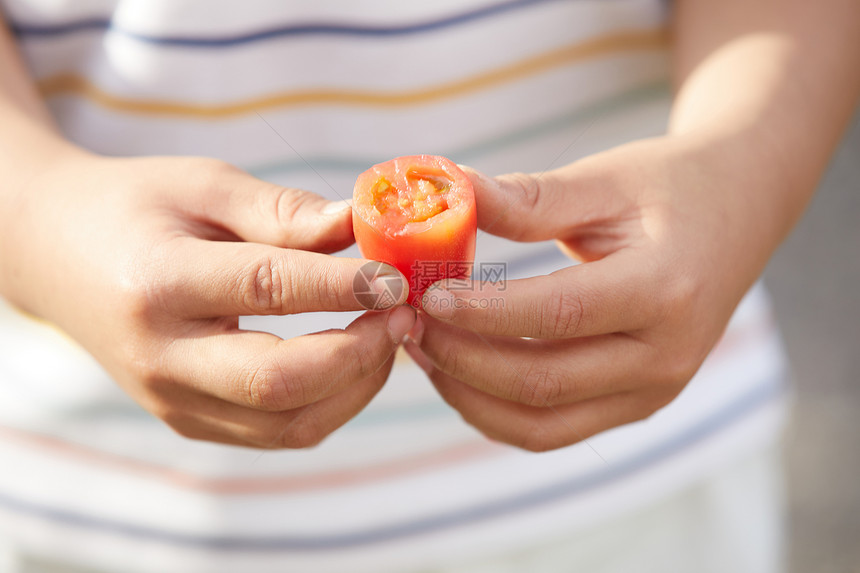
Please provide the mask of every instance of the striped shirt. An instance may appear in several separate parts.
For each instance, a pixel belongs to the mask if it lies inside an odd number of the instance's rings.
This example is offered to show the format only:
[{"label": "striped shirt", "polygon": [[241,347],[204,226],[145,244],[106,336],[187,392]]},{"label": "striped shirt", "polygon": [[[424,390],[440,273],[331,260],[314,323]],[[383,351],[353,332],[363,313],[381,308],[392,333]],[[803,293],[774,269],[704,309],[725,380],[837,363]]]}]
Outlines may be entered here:
[{"label": "striped shirt", "polygon": [[[744,299],[719,345],[680,397],[648,420],[620,427],[568,448],[536,456],[486,440],[448,408],[410,360],[398,355],[390,381],[368,408],[316,449],[265,453],[181,439],[120,391],[94,360],[62,333],[0,302],[0,468],[0,532],[19,546],[93,567],[126,571],[397,571],[438,567],[517,549],[621,515],[697,480],[719,466],[773,442],[781,426],[786,395],[781,348],[763,289],[758,285]],[[544,171],[623,142],[662,133],[668,112],[666,6],[659,0],[441,0],[434,2],[257,0],[0,0],[40,89],[67,138],[105,155],[200,154],[230,161],[259,177],[335,199],[350,197],[355,176],[373,163],[406,154],[440,154],[490,173]],[[570,264],[550,243],[519,244],[480,234],[478,260],[507,262],[507,278],[541,275]],[[289,336],[347,324],[354,314],[242,317],[242,327]]]}]

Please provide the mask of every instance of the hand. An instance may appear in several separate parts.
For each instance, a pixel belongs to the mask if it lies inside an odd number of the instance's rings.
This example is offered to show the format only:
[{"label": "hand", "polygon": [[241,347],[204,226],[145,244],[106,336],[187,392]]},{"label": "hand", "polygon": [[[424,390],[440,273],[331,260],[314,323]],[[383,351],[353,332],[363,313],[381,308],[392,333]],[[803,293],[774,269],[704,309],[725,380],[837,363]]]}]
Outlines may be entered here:
[{"label": "hand", "polygon": [[[439,282],[424,295],[424,311],[405,348],[429,375],[439,392],[469,422],[491,438],[536,451],[558,448],[619,425],[645,418],[672,400],[690,380],[720,336],[738,302],[758,276],[773,247],[760,233],[763,214],[754,212],[746,198],[757,190],[718,167],[726,151],[697,145],[678,136],[630,144],[538,176],[519,174],[490,178],[471,171],[478,202],[479,228],[518,241],[557,239],[563,250],[583,262],[545,276],[507,281],[504,291],[490,284],[447,290]],[[749,172],[755,173],[755,162],[750,158]]]},{"label": "hand", "polygon": [[185,437],[264,448],[312,446],[362,409],[384,383],[392,365],[394,351],[414,321],[414,312],[406,307],[364,314],[346,327],[284,341],[271,334],[238,330],[239,315],[280,315],[311,311],[352,311],[361,309],[352,292],[353,277],[365,260],[333,257],[309,251],[332,252],[352,243],[350,210],[347,204],[331,203],[309,193],[268,184],[215,160],[188,158],[108,159],[77,155],[73,160],[57,161],[16,197],[18,212],[2,251],[4,294],[21,307],[58,324],[92,353],[134,399]]}]

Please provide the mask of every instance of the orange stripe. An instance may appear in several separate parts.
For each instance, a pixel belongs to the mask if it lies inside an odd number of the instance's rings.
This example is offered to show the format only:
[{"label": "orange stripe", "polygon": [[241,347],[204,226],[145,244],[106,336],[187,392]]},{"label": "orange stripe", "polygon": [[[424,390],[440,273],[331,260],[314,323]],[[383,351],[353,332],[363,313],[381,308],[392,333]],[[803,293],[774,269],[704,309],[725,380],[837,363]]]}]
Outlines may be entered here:
[{"label": "orange stripe", "polygon": [[369,466],[303,475],[245,478],[214,478],[199,476],[158,464],[99,450],[55,437],[15,428],[0,426],[0,435],[30,446],[35,446],[69,458],[155,479],[179,488],[215,494],[259,494],[286,493],[343,487],[378,481],[444,467],[503,453],[507,447],[484,440],[468,442],[437,450],[377,463]]},{"label": "orange stripe", "polygon": [[183,116],[202,119],[212,119],[247,114],[267,109],[313,105],[331,105],[373,107],[409,106],[429,103],[464,95],[514,81],[554,68],[619,52],[662,49],[668,45],[668,33],[662,29],[623,32],[564,47],[469,78],[418,90],[376,92],[353,90],[302,90],[285,92],[264,97],[217,105],[204,105],[162,100],[126,98],[108,93],[79,75],[63,74],[41,80],[38,84],[40,92],[46,98],[70,95],[86,98],[108,109],[135,114]]}]

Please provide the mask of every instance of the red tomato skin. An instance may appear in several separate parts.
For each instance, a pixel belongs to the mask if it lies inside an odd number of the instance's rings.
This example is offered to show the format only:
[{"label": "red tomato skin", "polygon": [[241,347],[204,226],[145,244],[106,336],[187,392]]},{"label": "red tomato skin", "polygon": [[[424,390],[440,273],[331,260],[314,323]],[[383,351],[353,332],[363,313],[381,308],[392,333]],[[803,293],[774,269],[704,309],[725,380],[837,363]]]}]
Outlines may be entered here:
[{"label": "red tomato skin", "polygon": [[[392,265],[405,276],[410,286],[407,303],[420,309],[423,294],[431,283],[444,279],[467,279],[471,273],[471,264],[474,259],[477,227],[477,217],[473,186],[467,176],[450,160],[437,156],[422,155],[401,157],[374,166],[358,177],[354,194],[353,231],[363,257]],[[372,189],[381,175],[396,180],[397,174],[411,167],[444,175],[451,187],[448,195],[452,200],[448,209],[421,223],[409,223],[405,228],[391,229],[372,205]]]}]

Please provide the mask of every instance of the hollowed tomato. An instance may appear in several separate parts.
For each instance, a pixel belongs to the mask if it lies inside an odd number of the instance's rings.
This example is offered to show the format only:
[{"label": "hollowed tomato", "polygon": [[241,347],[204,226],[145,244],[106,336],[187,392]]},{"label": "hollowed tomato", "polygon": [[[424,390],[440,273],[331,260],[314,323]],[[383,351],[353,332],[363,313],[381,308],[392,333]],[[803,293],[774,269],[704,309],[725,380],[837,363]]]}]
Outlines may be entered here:
[{"label": "hollowed tomato", "polygon": [[358,177],[353,194],[353,230],[363,257],[391,264],[409,280],[410,289],[408,303],[419,308],[423,292],[433,283],[444,278],[463,279],[470,275],[475,249],[477,218],[473,186],[465,173],[449,160],[441,156],[420,155],[401,157],[373,166]]}]

